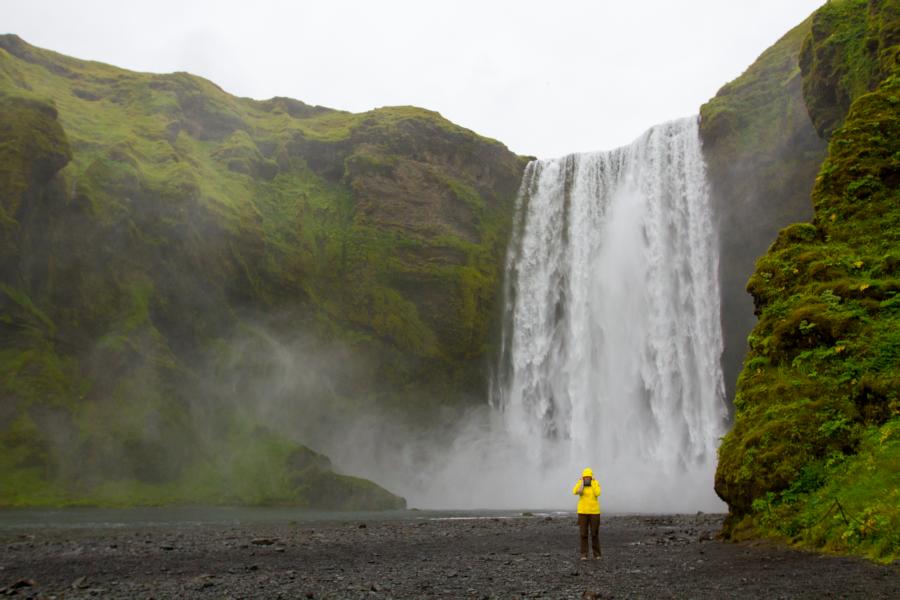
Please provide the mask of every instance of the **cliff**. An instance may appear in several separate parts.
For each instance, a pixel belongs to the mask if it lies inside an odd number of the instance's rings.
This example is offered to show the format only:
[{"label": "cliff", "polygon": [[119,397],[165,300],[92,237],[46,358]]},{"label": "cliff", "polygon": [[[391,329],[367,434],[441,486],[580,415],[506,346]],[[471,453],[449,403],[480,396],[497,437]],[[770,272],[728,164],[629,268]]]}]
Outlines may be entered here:
[{"label": "cliff", "polygon": [[[291,462],[306,432],[323,429],[324,420],[376,410],[392,411],[402,419],[436,418],[440,407],[475,401],[485,387],[486,359],[514,200],[525,161],[502,146],[420,108],[394,107],[353,114],[282,98],[260,101],[233,97],[206,80],[185,73],[143,74],[62,56],[8,35],[0,37],[0,269],[0,470],[4,483],[0,504],[69,503],[249,502],[311,504],[314,477]],[[370,483],[341,479],[377,505],[397,506],[391,494],[369,492]]]},{"label": "cliff", "polygon": [[785,227],[767,253],[760,258],[748,285],[759,320],[748,340],[750,348],[737,385],[734,426],[720,447],[715,489],[731,508],[725,532],[730,536],[770,535],[793,543],[832,551],[860,553],[887,562],[900,556],[900,338],[900,254],[900,77],[900,2],[849,0],[830,2],[815,13],[801,55],[804,95],[812,122],[829,140],[828,154],[818,174],[811,196],[814,210],[812,221]]},{"label": "cliff", "polygon": [[720,255],[719,271],[724,351],[722,362],[728,399],[733,401],[736,383],[747,349],[746,339],[756,322],[751,296],[744,290],[757,258],[764,253],[781,228],[813,216],[809,194],[826,151],[826,143],[819,138],[808,115],[803,95],[799,58],[803,42],[811,30],[811,17],[790,31],[768,49],[738,78],[722,87],[715,97],[701,107],[701,135],[711,189],[711,197],[718,224]]}]

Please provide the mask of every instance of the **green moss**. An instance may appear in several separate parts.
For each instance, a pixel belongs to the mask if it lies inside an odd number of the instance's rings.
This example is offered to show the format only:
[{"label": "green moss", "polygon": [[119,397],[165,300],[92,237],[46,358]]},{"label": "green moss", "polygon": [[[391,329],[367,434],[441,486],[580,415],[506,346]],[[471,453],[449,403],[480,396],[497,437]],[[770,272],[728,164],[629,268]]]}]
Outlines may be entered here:
[{"label": "green moss", "polygon": [[723,366],[728,396],[734,398],[734,388],[746,351],[746,339],[755,322],[750,299],[743,291],[746,282],[753,272],[755,259],[765,252],[769,243],[784,225],[811,217],[810,191],[826,152],[826,145],[818,136],[810,121],[803,98],[798,58],[803,41],[811,29],[811,17],[791,30],[768,49],[738,78],[722,87],[715,97],[701,107],[700,130],[716,216],[720,229],[720,279],[721,283],[724,345]]},{"label": "green moss", "polygon": [[[282,461],[291,444],[262,441],[232,425],[238,414],[254,427],[265,419],[242,407],[256,390],[223,390],[211,372],[227,377],[216,365],[231,339],[243,337],[255,321],[275,321],[274,328],[349,348],[360,367],[353,379],[334,377],[322,402],[344,411],[387,406],[403,415],[436,415],[434,405],[460,403],[486,388],[482,370],[515,195],[524,163],[499,143],[452,124],[437,113],[413,107],[388,107],[354,115],[283,98],[261,101],[231,97],[209,81],[183,73],[153,76],[74,59],[31,46],[14,36],[0,36],[0,126],[11,132],[1,143],[0,186],[4,186],[0,247],[0,324],[0,414],[31,419],[35,448],[19,434],[0,439],[7,451],[45,457],[39,466],[4,465],[2,478],[22,482],[18,494],[0,499],[3,504],[86,503],[114,504],[183,502],[310,503],[315,478],[346,493],[348,506],[396,506],[396,498],[365,482],[323,471],[293,481],[289,468],[266,470],[259,465]],[[394,227],[373,216],[385,202],[428,207]],[[289,407],[280,420],[303,428],[304,410]]]},{"label": "green moss", "polygon": [[[702,134],[705,143],[719,145],[718,152],[728,151],[754,156],[763,148],[776,148],[783,145],[786,131],[794,130],[805,124],[803,100],[796,93],[800,87],[800,73],[798,57],[802,43],[810,31],[812,17],[794,28],[763,53],[740,77],[722,87],[712,99],[701,107]],[[712,161],[728,159],[715,154]]]},{"label": "green moss", "polygon": [[872,2],[865,0],[831,0],[815,13],[811,33],[805,40],[801,56],[801,66],[804,76],[804,94],[810,115],[819,133],[826,138],[841,125],[853,101],[858,97],[872,90],[896,68],[898,7],[894,1]]},{"label": "green moss", "polygon": [[[895,250],[900,242],[900,205],[896,182],[896,158],[900,152],[900,113],[897,109],[900,79],[890,74],[871,92],[857,96],[841,126],[835,130],[812,195],[815,212],[814,222],[787,227],[760,261],[748,287],[753,295],[760,320],[749,339],[750,350],[738,383],[735,424],[720,446],[716,488],[732,509],[726,529],[732,536],[773,535],[800,545],[833,551],[858,553],[888,562],[900,556],[900,527],[894,490],[900,486],[896,437],[900,402],[897,366],[900,362],[900,323],[897,307],[900,290],[900,269]],[[826,4],[823,19],[833,19],[852,7],[863,11],[862,4],[849,2]],[[886,1],[881,15],[900,14]],[[855,61],[853,47],[837,46]],[[842,32],[841,22],[828,22]],[[869,23],[879,13],[868,12]]]},{"label": "green moss", "polygon": [[0,159],[0,225],[14,220],[21,204],[23,195],[29,188],[46,182],[71,159],[71,153],[65,133],[57,120],[57,112],[53,105],[16,89],[0,90]]},{"label": "green moss", "polygon": [[[405,501],[367,480],[335,473],[327,458],[264,430],[248,431],[232,431],[233,439],[224,441],[219,451],[205,460],[193,462],[179,477],[165,481],[149,481],[128,476],[105,478],[89,485],[82,481],[72,481],[67,484],[50,480],[38,468],[7,468],[18,457],[6,455],[0,463],[0,473],[4,473],[4,480],[16,485],[5,486],[0,496],[0,507],[32,506],[96,506],[113,507],[205,504],[226,506],[241,505],[264,506],[288,505],[301,508],[335,510],[380,510],[405,508]],[[298,457],[315,457],[314,461],[298,461]]]},{"label": "green moss", "polygon": [[[856,452],[849,456],[838,452],[809,460],[781,493],[767,492],[753,503],[753,511],[730,529],[733,537],[740,539],[763,531],[788,543],[835,553],[856,553],[881,562],[889,563],[895,560],[900,543],[900,436],[900,419],[895,418],[880,427],[869,426],[860,433],[860,444]],[[847,427],[846,422],[832,419],[825,424],[838,428]]]},{"label": "green moss", "polygon": [[[57,328],[53,322],[43,311],[38,308],[28,296],[21,291],[4,284],[0,284],[0,292],[12,303],[10,312],[4,314],[0,319],[7,323],[17,322],[39,331],[43,335],[52,337],[55,333]],[[15,311],[18,315],[13,314]]]}]

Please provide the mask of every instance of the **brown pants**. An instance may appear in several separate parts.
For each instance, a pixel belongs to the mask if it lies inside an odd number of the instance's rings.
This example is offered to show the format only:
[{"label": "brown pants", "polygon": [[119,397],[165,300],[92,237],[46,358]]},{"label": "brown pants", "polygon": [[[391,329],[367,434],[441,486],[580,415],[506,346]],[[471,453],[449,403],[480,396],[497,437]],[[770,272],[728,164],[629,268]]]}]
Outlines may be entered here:
[{"label": "brown pants", "polygon": [[586,556],[588,549],[588,532],[590,526],[591,545],[594,556],[600,557],[601,553],[599,538],[600,514],[578,514],[578,522],[580,533],[580,550],[582,556]]}]

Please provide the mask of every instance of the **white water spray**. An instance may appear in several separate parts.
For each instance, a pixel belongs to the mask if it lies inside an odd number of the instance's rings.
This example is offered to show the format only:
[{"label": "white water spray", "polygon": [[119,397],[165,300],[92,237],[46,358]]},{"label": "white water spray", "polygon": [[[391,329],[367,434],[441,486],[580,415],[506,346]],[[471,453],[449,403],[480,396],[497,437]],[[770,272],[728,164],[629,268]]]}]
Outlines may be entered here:
[{"label": "white water spray", "polygon": [[[527,168],[518,202],[517,221],[507,263],[507,313],[501,362],[494,400],[511,440],[525,441],[522,462],[537,479],[555,483],[561,470],[574,482],[582,465],[593,465],[608,493],[609,502],[619,511],[720,506],[712,490],[716,445],[724,430],[725,408],[720,360],[722,341],[720,326],[717,249],[696,117],[655,126],[631,145],[617,150],[533,162]],[[540,500],[557,498],[550,489],[535,491]]]}]

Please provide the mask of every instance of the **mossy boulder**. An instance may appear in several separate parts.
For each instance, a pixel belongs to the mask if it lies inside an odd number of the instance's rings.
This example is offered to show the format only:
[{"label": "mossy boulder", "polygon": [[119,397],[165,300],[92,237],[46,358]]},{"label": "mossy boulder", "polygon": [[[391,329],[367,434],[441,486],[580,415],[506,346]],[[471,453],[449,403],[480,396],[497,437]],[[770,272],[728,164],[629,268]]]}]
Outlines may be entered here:
[{"label": "mossy boulder", "polygon": [[290,481],[309,508],[328,510],[394,510],[407,508],[405,500],[364,479],[334,473],[329,458],[304,447],[299,447],[289,454],[287,462]]}]

